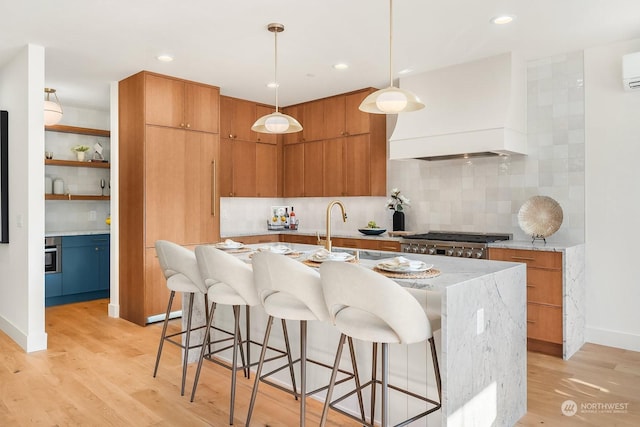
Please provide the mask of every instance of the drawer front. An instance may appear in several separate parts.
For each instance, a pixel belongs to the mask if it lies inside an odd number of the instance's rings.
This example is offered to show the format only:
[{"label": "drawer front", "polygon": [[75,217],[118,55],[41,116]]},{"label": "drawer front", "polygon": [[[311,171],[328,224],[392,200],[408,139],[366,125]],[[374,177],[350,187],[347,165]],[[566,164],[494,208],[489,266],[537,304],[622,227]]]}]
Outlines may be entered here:
[{"label": "drawer front", "polygon": [[401,251],[401,247],[400,242],[396,241],[378,241],[378,249],[382,251],[399,252]]},{"label": "drawer front", "polygon": [[544,268],[551,269],[562,269],[562,253],[558,252],[512,249],[496,248],[489,248],[489,258],[495,260],[501,260],[505,261],[526,263],[528,267]]},{"label": "drawer front", "polygon": [[281,241],[288,243],[307,244],[317,245],[317,237],[313,236],[297,235],[287,234],[283,234],[285,235],[281,235]]},{"label": "drawer front", "polygon": [[544,341],[562,344],[563,340],[562,319],[562,309],[558,307],[545,306],[529,302],[527,316],[527,337],[539,340]]},{"label": "drawer front", "polygon": [[267,235],[247,236],[235,237],[231,238],[232,240],[246,244],[252,244],[267,243],[278,242],[280,238],[279,235],[274,234],[272,235]]},{"label": "drawer front", "polygon": [[562,271],[547,270],[534,268],[527,268],[527,301],[532,302],[555,305],[561,308],[562,304]]}]

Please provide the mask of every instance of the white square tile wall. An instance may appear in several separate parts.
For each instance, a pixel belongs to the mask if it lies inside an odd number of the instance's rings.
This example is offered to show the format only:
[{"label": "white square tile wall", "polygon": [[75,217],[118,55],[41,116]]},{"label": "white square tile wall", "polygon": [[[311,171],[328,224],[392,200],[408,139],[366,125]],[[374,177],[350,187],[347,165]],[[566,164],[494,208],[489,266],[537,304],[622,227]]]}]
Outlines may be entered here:
[{"label": "white square tile wall", "polygon": [[564,221],[559,231],[549,239],[576,242],[584,242],[584,152],[584,123],[583,52],[576,52],[527,63],[527,105],[528,155],[496,158],[482,158],[469,160],[427,161],[413,160],[389,162],[388,186],[400,188],[412,201],[414,205],[406,211],[407,230],[452,230],[513,233],[515,239],[528,239],[518,226],[517,214],[522,204],[533,195],[546,195],[558,201],[563,209]]}]

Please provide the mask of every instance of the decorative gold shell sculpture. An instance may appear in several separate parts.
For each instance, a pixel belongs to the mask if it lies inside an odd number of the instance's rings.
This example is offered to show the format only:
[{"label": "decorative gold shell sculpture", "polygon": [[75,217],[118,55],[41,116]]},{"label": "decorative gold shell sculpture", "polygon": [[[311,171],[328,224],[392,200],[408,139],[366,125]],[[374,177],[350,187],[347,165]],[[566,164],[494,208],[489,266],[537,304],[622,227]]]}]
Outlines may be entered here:
[{"label": "decorative gold shell sculpture", "polygon": [[559,229],[563,220],[563,211],[557,201],[547,196],[533,196],[522,205],[518,213],[518,220],[520,228],[527,234],[531,236],[533,240],[537,239],[541,239],[545,240]]}]

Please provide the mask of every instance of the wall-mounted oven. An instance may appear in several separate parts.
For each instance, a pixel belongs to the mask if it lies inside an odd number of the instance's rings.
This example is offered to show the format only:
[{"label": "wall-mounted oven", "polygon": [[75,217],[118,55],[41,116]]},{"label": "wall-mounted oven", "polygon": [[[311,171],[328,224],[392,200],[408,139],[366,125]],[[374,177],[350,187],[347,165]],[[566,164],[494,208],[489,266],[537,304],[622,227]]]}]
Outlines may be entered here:
[{"label": "wall-mounted oven", "polygon": [[45,237],[44,258],[45,269],[45,273],[54,273],[61,272],[61,237]]}]

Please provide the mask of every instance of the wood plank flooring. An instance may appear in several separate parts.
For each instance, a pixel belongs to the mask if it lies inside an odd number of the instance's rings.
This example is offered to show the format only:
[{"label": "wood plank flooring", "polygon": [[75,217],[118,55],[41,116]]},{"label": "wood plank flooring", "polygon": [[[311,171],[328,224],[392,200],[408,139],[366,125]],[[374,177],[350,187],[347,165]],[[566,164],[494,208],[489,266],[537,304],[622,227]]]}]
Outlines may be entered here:
[{"label": "wood plank flooring", "polygon": [[[107,317],[107,299],[46,308],[46,326],[49,342],[48,351],[26,354],[7,336],[0,332],[0,426],[228,426],[229,396],[229,371],[215,364],[205,362],[195,402],[188,402],[195,367],[190,365],[185,396],[180,396],[180,352],[176,346],[166,345],[157,378],[152,377],[161,325],[157,324],[143,328],[121,319]],[[587,344],[569,361],[529,352],[528,367],[528,413],[519,421],[518,426],[560,425],[601,426],[640,426],[640,353]],[[256,426],[298,426],[298,403],[289,395],[267,386],[261,386],[252,423]],[[246,380],[239,374],[234,425],[243,426],[254,379]],[[321,409],[320,403],[309,398],[307,408],[307,425],[318,425]],[[577,413],[571,417],[562,415],[561,404],[566,400],[575,400]],[[332,411],[329,426],[357,425]],[[627,407],[624,413],[608,413],[598,404],[617,403]],[[585,412],[581,404],[587,404],[593,413]]]}]

